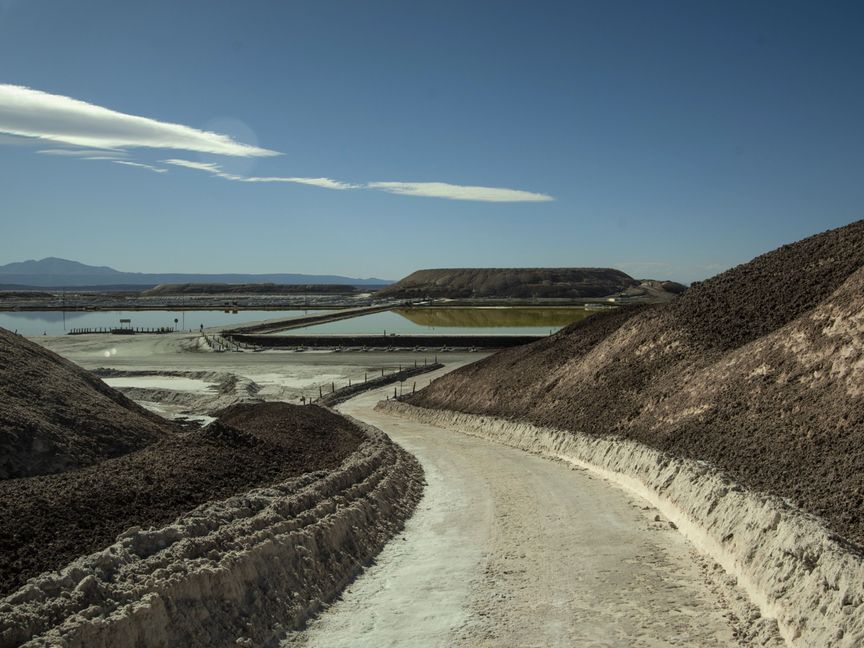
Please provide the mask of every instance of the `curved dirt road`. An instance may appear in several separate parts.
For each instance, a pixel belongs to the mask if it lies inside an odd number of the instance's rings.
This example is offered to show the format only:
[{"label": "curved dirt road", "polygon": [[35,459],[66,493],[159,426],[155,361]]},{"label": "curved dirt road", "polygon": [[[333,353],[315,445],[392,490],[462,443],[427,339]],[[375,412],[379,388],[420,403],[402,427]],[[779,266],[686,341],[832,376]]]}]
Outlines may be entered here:
[{"label": "curved dirt road", "polygon": [[685,540],[639,501],[615,487],[580,470],[482,440],[376,412],[373,405],[387,393],[387,389],[366,393],[340,406],[342,411],[382,429],[421,460],[428,484],[423,500],[402,534],[389,543],[376,562],[304,632],[285,639],[281,646],[546,646],[737,646],[726,611],[708,585],[703,566]]}]

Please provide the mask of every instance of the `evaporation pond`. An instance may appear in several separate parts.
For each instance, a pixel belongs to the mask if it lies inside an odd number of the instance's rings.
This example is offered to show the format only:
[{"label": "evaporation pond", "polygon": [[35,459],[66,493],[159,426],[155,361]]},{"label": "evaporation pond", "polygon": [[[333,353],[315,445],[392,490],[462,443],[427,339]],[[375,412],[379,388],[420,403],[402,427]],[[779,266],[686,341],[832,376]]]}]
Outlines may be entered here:
[{"label": "evaporation pond", "polygon": [[109,377],[102,379],[105,383],[114,388],[138,388],[190,392],[206,392],[215,384],[202,380],[178,376],[133,376]]},{"label": "evaporation pond", "polygon": [[284,335],[311,334],[334,335],[371,334],[409,334],[472,335],[540,335],[549,334],[593,314],[581,308],[553,307],[463,307],[443,308],[405,308],[362,316],[280,332]]},{"label": "evaporation pond", "polygon": [[[218,310],[179,311],[165,310],[127,311],[14,311],[0,312],[0,327],[17,332],[25,336],[63,335],[75,329],[152,328],[165,328],[198,331],[201,327],[238,326],[262,321],[295,318],[324,312],[317,310],[241,310],[235,313]],[[120,323],[121,319],[132,321]]]}]

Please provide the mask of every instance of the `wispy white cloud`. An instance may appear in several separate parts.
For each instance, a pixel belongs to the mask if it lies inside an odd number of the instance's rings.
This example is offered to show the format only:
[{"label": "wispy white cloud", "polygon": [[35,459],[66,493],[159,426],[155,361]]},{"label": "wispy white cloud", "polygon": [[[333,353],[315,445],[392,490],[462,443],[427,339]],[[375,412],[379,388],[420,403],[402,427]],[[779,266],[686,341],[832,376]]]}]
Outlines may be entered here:
[{"label": "wispy white cloud", "polygon": [[182,159],[166,159],[161,161],[163,163],[193,169],[211,172],[211,173],[218,174],[222,172],[220,166],[215,163],[205,163]]},{"label": "wispy white cloud", "polygon": [[[147,164],[132,161],[122,160],[112,160],[115,164],[119,164],[134,167],[142,168],[158,173],[166,173],[167,169],[162,168]],[[96,158],[87,158],[90,159],[98,159]]]},{"label": "wispy white cloud", "polygon": [[36,152],[40,154],[64,157],[78,157],[86,159],[110,159],[128,157],[128,153],[116,150],[88,149],[68,149],[64,148],[62,149],[43,149]]},{"label": "wispy white cloud", "polygon": [[120,149],[141,147],[175,149],[231,156],[251,157],[279,155],[277,152],[241,143],[225,135],[201,130],[187,126],[119,112],[65,96],[46,93],[21,86],[0,84],[0,133],[83,147],[105,149]]},{"label": "wispy white cloud", "polygon": [[292,177],[272,176],[268,177],[254,176],[240,176],[231,174],[219,173],[219,177],[242,182],[257,183],[290,183],[301,184],[336,190],[344,190],[361,188],[363,186],[344,182],[325,177],[317,178]]},{"label": "wispy white cloud", "polygon": [[221,178],[234,181],[252,183],[290,183],[301,184],[336,190],[343,190],[360,188],[361,186],[326,178],[285,177],[281,176],[244,176],[225,172],[217,163],[206,163],[180,159],[167,159],[161,161],[164,163],[187,168],[205,171]]},{"label": "wispy white cloud", "polygon": [[[236,141],[227,135],[197,129],[187,126],[124,113],[61,95],[52,94],[17,85],[0,84],[0,144],[42,146],[49,141],[55,147],[38,150],[39,154],[60,156],[86,160],[104,160],[164,173],[166,169],[131,159],[126,149],[139,148],[170,149],[229,156],[246,157],[274,156],[281,153]],[[173,158],[161,161],[165,164],[203,171],[226,180],[248,183],[291,183],[336,190],[375,190],[399,195],[490,202],[543,202],[555,200],[551,195],[514,189],[453,184],[440,182],[375,182],[356,184],[325,177],[265,176],[238,175],[225,170],[218,164]]]},{"label": "wispy white cloud", "polygon": [[477,186],[458,185],[438,182],[372,182],[365,185],[371,189],[376,189],[399,195],[431,197],[459,200],[493,202],[545,202],[555,200],[551,195],[511,189]]},{"label": "wispy white cloud", "polygon": [[251,183],[296,183],[337,190],[364,189],[380,190],[395,194],[414,196],[433,197],[460,200],[495,202],[541,202],[555,200],[549,195],[511,189],[473,186],[466,186],[443,183],[374,182],[363,184],[355,184],[327,178],[314,178],[271,176],[267,177],[238,175],[225,172],[217,163],[206,163],[180,159],[165,159],[162,163],[208,172],[218,177],[228,180]]}]

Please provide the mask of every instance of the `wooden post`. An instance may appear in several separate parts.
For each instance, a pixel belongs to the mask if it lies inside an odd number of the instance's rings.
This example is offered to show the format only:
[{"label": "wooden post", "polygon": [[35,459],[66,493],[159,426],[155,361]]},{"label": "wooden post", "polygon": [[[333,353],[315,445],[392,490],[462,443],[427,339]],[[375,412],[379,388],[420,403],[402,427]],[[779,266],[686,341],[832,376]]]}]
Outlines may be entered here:
[{"label": "wooden post", "polygon": [[368,379],[368,372],[364,372],[364,383],[366,383]]},{"label": "wooden post", "polygon": [[319,398],[323,397],[322,387],[319,384]]},{"label": "wooden post", "polygon": [[384,368],[382,368],[381,371],[381,376],[384,377]]},{"label": "wooden post", "polygon": [[414,394],[416,390],[416,381],[414,381],[412,387],[412,394]]},{"label": "wooden post", "polygon": [[394,399],[398,398],[397,397],[397,389],[394,385]]},{"label": "wooden post", "polygon": [[351,387],[351,379],[349,378],[348,386]]},{"label": "wooden post", "polygon": [[335,392],[335,382],[331,382],[331,393]]}]

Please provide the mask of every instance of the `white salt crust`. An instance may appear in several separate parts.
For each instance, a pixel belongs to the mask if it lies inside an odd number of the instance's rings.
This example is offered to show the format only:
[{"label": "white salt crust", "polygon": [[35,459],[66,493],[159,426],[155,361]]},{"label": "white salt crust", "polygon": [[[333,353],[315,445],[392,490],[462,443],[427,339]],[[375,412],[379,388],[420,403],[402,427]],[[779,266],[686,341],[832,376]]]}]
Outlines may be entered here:
[{"label": "white salt crust", "polygon": [[401,528],[422,494],[423,476],[419,463],[375,428],[355,421],[367,435],[359,448],[334,471],[310,473],[290,481],[200,506],[160,529],[129,529],[105,550],[77,559],[59,572],[43,573],[0,602],[0,646],[98,648],[259,645],[272,641],[284,631],[297,628],[342,590]]},{"label": "white salt crust", "polygon": [[377,405],[382,410],[428,424],[444,427],[580,466],[631,491],[659,509],[697,549],[721,565],[737,582],[764,616],[775,620],[787,646],[814,648],[859,648],[864,645],[864,557],[857,549],[826,529],[820,520],[793,507],[776,497],[749,491],[705,463],[675,458],[634,441],[610,437],[595,437],[498,418],[422,408],[390,400]]}]

